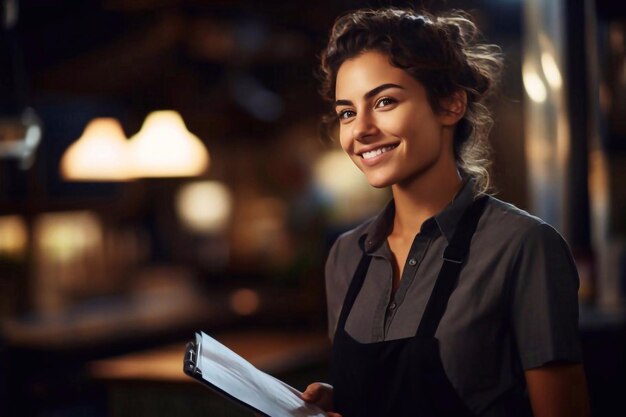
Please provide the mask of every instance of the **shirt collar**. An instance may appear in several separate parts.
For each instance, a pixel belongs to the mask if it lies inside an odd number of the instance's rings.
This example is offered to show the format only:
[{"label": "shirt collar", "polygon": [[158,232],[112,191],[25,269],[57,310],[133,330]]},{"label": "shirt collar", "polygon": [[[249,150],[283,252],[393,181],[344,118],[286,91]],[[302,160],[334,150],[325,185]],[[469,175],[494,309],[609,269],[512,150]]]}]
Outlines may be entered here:
[{"label": "shirt collar", "polygon": [[[472,177],[467,177],[452,201],[438,213],[424,222],[421,227],[420,234],[433,236],[439,231],[443,234],[448,242],[450,242],[454,234],[457,225],[466,208],[470,206],[475,198],[475,181]],[[370,254],[384,243],[391,231],[395,212],[395,206],[393,198],[364,230],[361,236],[364,243],[364,250]]]},{"label": "shirt collar", "polygon": [[475,181],[473,178],[469,177],[464,180],[463,184],[451,203],[435,216],[434,217],[440,229],[447,239],[448,243],[451,241],[459,221],[466,210],[473,202],[475,198]]}]

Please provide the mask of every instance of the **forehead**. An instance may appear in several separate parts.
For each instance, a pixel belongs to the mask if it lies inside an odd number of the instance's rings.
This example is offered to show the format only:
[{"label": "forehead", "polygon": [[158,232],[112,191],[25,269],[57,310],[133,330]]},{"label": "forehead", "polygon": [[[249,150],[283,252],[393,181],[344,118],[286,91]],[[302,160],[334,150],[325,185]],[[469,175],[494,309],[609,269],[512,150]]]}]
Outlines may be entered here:
[{"label": "forehead", "polygon": [[380,85],[387,83],[398,84],[408,89],[419,83],[403,69],[393,66],[387,56],[379,52],[372,51],[363,53],[355,57],[345,61],[339,68],[336,79],[335,96],[337,100],[344,99],[354,99],[362,97],[365,93]]}]

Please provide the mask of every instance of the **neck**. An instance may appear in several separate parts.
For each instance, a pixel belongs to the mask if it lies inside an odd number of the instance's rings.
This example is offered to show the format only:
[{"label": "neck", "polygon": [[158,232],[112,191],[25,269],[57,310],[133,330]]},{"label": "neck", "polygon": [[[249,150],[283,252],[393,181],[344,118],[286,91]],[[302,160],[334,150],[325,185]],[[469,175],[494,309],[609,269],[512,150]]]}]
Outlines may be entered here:
[{"label": "neck", "polygon": [[444,172],[432,173],[437,176],[431,179],[423,177],[408,184],[395,184],[392,189],[395,205],[395,210],[393,234],[402,235],[412,238],[420,231],[421,226],[424,221],[438,213],[450,203],[461,188],[462,180],[455,166],[452,170],[448,170]]}]

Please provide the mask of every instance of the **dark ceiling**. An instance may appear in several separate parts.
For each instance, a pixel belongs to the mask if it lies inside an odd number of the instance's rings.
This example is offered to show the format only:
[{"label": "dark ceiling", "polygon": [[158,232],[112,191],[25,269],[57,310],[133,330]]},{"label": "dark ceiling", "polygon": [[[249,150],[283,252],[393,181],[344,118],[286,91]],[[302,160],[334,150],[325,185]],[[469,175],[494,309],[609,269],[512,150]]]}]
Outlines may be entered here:
[{"label": "dark ceiling", "polygon": [[323,46],[327,32],[335,16],[348,9],[386,4],[427,6],[434,9],[475,6],[477,11],[503,9],[516,21],[520,18],[512,15],[511,2],[479,1],[341,1],[163,0],[61,0],[53,2],[21,0],[17,33],[27,77],[29,102],[52,97],[88,97],[121,106],[129,115],[129,129],[134,130],[147,112],[159,108],[173,108],[181,112],[187,121],[201,133],[209,124],[213,136],[260,136],[273,133],[269,127],[323,112],[323,104],[316,94],[315,70],[317,55]]}]

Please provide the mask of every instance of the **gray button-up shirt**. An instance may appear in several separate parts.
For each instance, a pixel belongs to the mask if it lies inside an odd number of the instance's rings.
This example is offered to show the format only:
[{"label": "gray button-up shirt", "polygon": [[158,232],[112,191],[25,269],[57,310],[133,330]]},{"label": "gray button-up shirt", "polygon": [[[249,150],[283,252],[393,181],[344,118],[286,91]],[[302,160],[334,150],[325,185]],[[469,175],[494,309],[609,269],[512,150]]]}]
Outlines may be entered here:
[{"label": "gray button-up shirt", "polygon": [[[491,197],[473,238],[467,260],[437,331],[443,365],[449,378],[459,394],[473,411],[488,416],[521,415],[519,410],[508,409],[515,396],[523,395],[525,383],[523,371],[554,361],[581,362],[581,353],[578,329],[578,274],[568,246],[556,230],[538,218],[495,198]],[[330,335],[333,337],[346,292],[361,257],[365,251],[373,257],[362,288],[347,319],[346,330],[356,340],[366,343],[414,336],[443,261],[442,256],[462,214],[474,199],[473,182],[470,178],[463,186],[453,201],[438,214],[424,222],[411,247],[397,291],[392,294],[393,258],[387,240],[393,223],[394,205],[391,201],[380,215],[339,237],[331,249],[326,266],[327,299]]]}]

